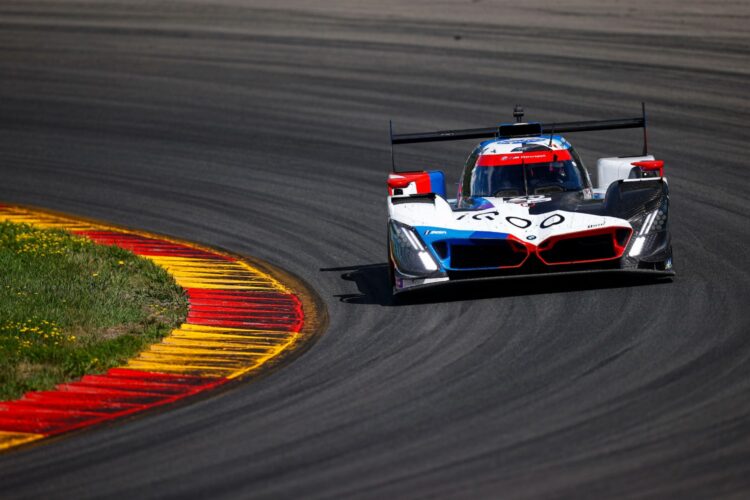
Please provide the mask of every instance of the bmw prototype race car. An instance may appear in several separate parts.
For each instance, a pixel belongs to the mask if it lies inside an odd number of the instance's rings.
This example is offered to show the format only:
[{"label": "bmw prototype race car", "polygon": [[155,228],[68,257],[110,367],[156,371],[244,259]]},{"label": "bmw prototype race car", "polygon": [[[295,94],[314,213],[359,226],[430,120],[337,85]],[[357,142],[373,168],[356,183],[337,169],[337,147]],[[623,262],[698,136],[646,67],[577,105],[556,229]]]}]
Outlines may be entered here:
[{"label": "bmw prototype race car", "polygon": [[[455,200],[446,196],[444,173],[436,171],[392,172],[388,179],[388,238],[390,275],[394,293],[457,280],[602,272],[622,272],[666,276],[673,276],[671,240],[668,225],[669,198],[663,163],[647,153],[645,106],[642,117],[616,120],[549,124],[520,122],[524,112],[517,107],[514,114],[518,122],[493,128],[396,135],[391,134],[391,145],[465,139],[488,139],[476,146],[466,161]],[[597,163],[598,186],[594,187],[580,158],[571,144],[560,133],[643,127],[643,153],[638,156],[600,158]]]}]

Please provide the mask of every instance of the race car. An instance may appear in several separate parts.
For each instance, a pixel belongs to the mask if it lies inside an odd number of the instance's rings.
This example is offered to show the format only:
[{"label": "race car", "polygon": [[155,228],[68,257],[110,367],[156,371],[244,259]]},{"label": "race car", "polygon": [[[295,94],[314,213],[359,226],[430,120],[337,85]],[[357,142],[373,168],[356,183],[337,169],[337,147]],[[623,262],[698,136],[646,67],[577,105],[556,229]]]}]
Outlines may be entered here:
[{"label": "race car", "polygon": [[[489,128],[394,135],[391,128],[391,145],[453,140],[484,139],[468,155],[455,198],[446,197],[445,177],[442,171],[397,171],[395,165],[388,179],[388,246],[389,274],[394,293],[463,280],[572,274],[615,272],[659,276],[673,276],[672,248],[668,222],[669,195],[663,162],[648,154],[645,105],[641,117],[600,121],[553,123],[522,122],[523,110],[518,107],[513,111],[517,122]],[[597,163],[598,186],[594,187],[579,155],[561,133],[622,129],[642,127],[644,140],[641,155],[601,158]]]}]

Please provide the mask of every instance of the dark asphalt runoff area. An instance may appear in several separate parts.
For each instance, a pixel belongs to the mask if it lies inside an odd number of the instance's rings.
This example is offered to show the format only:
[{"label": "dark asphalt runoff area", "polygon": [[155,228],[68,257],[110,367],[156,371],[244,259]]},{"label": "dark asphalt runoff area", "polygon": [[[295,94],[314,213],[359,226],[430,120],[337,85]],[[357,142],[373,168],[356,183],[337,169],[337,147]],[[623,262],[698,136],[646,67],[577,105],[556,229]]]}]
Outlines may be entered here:
[{"label": "dark asphalt runoff area", "polygon": [[[307,352],[279,371],[196,403],[95,429],[0,456],[1,498],[746,498],[750,493],[750,162],[750,4],[745,1],[412,1],[216,1],[4,0],[0,5],[0,201],[30,204],[153,231],[256,256],[298,275],[318,291],[329,309],[330,327]],[[523,104],[529,120],[564,121],[638,117],[642,99],[648,103],[651,151],[666,162],[671,192],[671,219],[677,276],[667,284],[609,278],[500,283],[446,290],[400,305],[390,303],[385,263],[386,177],[389,170],[388,119],[399,133],[486,126],[510,120],[513,104]],[[634,154],[641,150],[639,130],[568,135],[593,172],[597,157]],[[398,149],[397,161],[446,170],[453,186],[472,141]]]}]

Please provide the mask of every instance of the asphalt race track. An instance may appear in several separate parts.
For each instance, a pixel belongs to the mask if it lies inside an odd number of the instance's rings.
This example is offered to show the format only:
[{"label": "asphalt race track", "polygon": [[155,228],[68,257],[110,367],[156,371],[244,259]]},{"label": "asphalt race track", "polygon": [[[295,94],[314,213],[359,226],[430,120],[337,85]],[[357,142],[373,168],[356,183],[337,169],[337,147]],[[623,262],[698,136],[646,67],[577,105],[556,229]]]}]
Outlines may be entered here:
[{"label": "asphalt race track", "polygon": [[[301,277],[318,290],[329,308],[330,328],[304,355],[283,369],[209,399],[0,456],[1,498],[203,497],[207,498],[746,497],[750,491],[750,219],[747,163],[750,115],[750,4],[744,1],[596,1],[420,2],[229,1],[61,1],[5,0],[0,4],[0,201],[37,205],[197,241],[260,257]],[[651,152],[666,161],[672,196],[672,226],[677,277],[667,284],[608,279],[515,283],[456,288],[399,305],[390,303],[385,268],[385,178],[389,169],[388,118],[399,132],[486,126],[509,120],[514,103],[525,105],[528,119],[560,121],[637,117],[641,99],[649,103]],[[641,149],[639,131],[569,135],[592,170],[597,157],[633,153]],[[471,142],[397,152],[397,159],[448,170],[453,183]]]}]

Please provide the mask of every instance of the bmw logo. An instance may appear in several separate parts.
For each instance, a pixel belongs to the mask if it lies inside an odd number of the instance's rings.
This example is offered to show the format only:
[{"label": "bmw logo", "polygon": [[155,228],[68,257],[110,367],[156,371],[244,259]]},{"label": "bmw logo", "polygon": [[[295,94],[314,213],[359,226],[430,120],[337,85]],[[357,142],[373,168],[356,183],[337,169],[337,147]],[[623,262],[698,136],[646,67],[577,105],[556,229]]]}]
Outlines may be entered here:
[{"label": "bmw logo", "polygon": [[527,240],[532,241],[536,239],[536,236],[534,235],[530,235],[526,237]]}]

